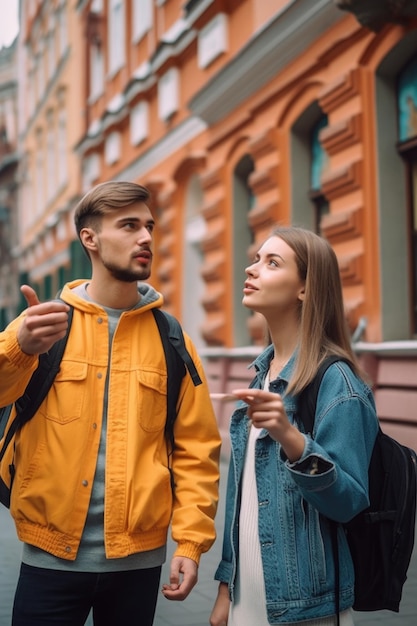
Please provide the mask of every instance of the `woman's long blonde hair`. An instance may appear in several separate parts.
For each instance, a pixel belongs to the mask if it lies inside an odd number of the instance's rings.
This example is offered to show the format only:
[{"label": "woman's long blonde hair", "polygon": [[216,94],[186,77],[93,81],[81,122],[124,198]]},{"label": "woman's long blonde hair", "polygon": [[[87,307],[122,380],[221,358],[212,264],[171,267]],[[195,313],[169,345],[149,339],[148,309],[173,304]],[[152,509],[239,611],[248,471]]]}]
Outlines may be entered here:
[{"label": "woman's long blonde hair", "polygon": [[329,355],[337,355],[349,361],[357,375],[364,377],[351,346],[351,341],[344,310],[342,289],[339,269],[336,254],[325,239],[306,229],[290,226],[280,226],[273,230],[272,235],[281,238],[294,252],[300,279],[305,281],[305,299],[300,305],[300,328],[297,358],[293,374],[287,390],[296,395],[312,380],[324,358]]}]

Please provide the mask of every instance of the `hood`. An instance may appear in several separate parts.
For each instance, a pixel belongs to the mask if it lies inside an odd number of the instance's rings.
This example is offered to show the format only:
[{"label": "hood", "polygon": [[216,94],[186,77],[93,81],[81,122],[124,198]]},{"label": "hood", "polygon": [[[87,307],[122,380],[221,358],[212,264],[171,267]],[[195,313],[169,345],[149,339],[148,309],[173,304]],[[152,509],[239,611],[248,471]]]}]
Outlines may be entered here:
[{"label": "hood", "polygon": [[[63,300],[75,308],[91,313],[97,312],[97,309],[105,309],[98,304],[80,297],[73,291],[75,287],[77,287],[90,281],[84,279],[77,279],[66,284],[61,291],[60,296]],[[138,291],[141,297],[139,305],[136,311],[142,312],[154,308],[161,307],[163,304],[163,296],[150,285],[146,283],[138,283]]]}]

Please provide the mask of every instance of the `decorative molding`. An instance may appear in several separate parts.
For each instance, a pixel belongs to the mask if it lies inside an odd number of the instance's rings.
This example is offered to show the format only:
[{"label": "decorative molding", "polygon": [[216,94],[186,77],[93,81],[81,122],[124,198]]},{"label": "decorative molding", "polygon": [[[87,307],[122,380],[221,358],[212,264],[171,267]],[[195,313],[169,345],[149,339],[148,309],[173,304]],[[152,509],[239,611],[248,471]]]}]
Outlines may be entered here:
[{"label": "decorative molding", "polygon": [[249,181],[250,186],[256,196],[259,196],[263,193],[273,190],[277,190],[278,170],[278,163],[272,164],[259,170],[255,170],[250,174]]},{"label": "decorative molding", "polygon": [[165,135],[147,151],[141,154],[128,166],[115,176],[115,180],[133,180],[144,177],[149,170],[169,158],[170,155],[178,151],[195,137],[206,130],[206,123],[192,116],[177,126],[170,132]]},{"label": "decorative molding", "polygon": [[151,60],[152,70],[153,73],[162,71],[172,59],[178,59],[183,52],[189,48],[196,38],[197,34],[193,29],[186,32],[182,32],[177,41],[173,42],[166,42],[163,37],[157,52]]},{"label": "decorative molding", "polygon": [[318,99],[320,108],[326,113],[328,113],[340,107],[354,97],[359,94],[360,90],[361,71],[360,68],[353,68],[347,75],[341,76],[331,83],[324,87],[320,94]]},{"label": "decorative molding", "polygon": [[327,154],[331,156],[359,142],[362,136],[362,113],[359,113],[346,120],[343,120],[336,124],[328,125],[320,131],[320,141]]},{"label": "decorative molding", "polygon": [[252,230],[256,231],[261,228],[272,227],[276,222],[277,208],[279,204],[278,198],[276,202],[271,202],[263,204],[262,205],[259,201],[256,205],[248,214],[248,222]]},{"label": "decorative molding", "polygon": [[213,254],[210,261],[205,261],[202,266],[200,270],[201,275],[205,282],[212,282],[225,279],[224,278],[226,262],[226,258],[224,250],[219,251],[215,258]]},{"label": "decorative molding", "polygon": [[168,283],[172,280],[172,276],[176,266],[176,262],[174,256],[169,256],[162,261],[158,265],[158,273],[157,271],[158,278],[161,282]]},{"label": "decorative molding", "polygon": [[344,297],[344,310],[346,319],[349,327],[352,331],[356,328],[358,320],[360,319],[363,309],[365,303],[363,298],[354,298]]},{"label": "decorative molding", "polygon": [[211,226],[200,243],[201,248],[204,254],[206,254],[211,251],[215,251],[223,247],[224,241],[225,228],[224,224],[216,224],[216,226]]},{"label": "decorative molding", "polygon": [[217,283],[213,283],[210,288],[206,290],[201,300],[202,305],[207,312],[212,311],[224,311],[224,307],[221,302],[225,294],[225,286],[223,282],[219,282]]},{"label": "decorative molding", "polygon": [[358,253],[356,254],[342,256],[338,258],[340,273],[343,285],[344,287],[360,284],[363,282],[363,253]]},{"label": "decorative molding", "polygon": [[[173,235],[175,224],[178,219],[178,212],[172,202],[168,204],[165,207],[158,218],[158,227],[160,232],[164,234],[163,243],[168,247],[167,254],[172,252],[171,248],[174,248],[176,239]],[[159,207],[162,207],[161,203],[159,203]]]},{"label": "decorative molding", "polygon": [[216,312],[212,312],[210,316],[204,323],[201,330],[203,339],[206,341],[209,346],[224,345],[225,330],[227,322],[225,313],[221,311]]},{"label": "decorative molding", "polygon": [[327,170],[322,179],[322,190],[327,199],[330,201],[345,195],[352,191],[357,190],[362,185],[362,162],[357,161],[337,169]]},{"label": "decorative molding", "polygon": [[207,202],[203,205],[201,209],[201,213],[205,220],[210,220],[216,217],[222,213],[222,209],[224,201],[223,196],[211,202]]},{"label": "decorative molding", "polygon": [[363,207],[361,206],[344,212],[336,213],[330,213],[322,217],[320,225],[323,235],[332,243],[346,241],[361,236],[363,232]]},{"label": "decorative molding", "polygon": [[223,184],[223,165],[221,165],[208,171],[201,176],[201,183],[203,190],[207,193],[211,189]]},{"label": "decorative molding", "polygon": [[[250,140],[249,147],[251,155],[255,161],[259,159],[264,156],[277,152],[276,128],[269,128],[254,138]],[[275,157],[278,158],[278,155]]]}]

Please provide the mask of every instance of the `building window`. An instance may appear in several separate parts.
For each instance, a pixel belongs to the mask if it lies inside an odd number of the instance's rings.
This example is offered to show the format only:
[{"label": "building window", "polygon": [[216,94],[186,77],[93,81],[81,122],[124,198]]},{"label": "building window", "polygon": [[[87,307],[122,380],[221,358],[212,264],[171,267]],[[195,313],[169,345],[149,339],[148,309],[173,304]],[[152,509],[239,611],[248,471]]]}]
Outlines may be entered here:
[{"label": "building window", "polygon": [[178,110],[179,104],[179,73],[178,69],[174,67],[167,71],[160,79],[158,83],[158,110],[160,119],[167,120]]},{"label": "building window", "polygon": [[216,17],[209,22],[200,32],[198,38],[198,62],[199,68],[205,68],[221,54],[227,51],[227,18],[225,14],[219,13]]},{"label": "building window", "polygon": [[59,53],[60,59],[64,54],[67,48],[68,44],[67,21],[67,17],[65,3],[60,9],[57,14],[58,28]]},{"label": "building window", "polygon": [[133,0],[132,7],[133,14],[132,25],[132,38],[134,42],[138,41],[152,28],[153,8],[153,4],[152,0]]},{"label": "building window", "polygon": [[101,171],[100,162],[100,157],[98,153],[92,153],[85,158],[83,164],[83,193],[86,193],[97,180],[99,179]]},{"label": "building window", "polygon": [[47,174],[46,179],[46,184],[47,188],[46,191],[47,201],[51,200],[56,190],[56,155],[55,151],[56,141],[54,123],[54,116],[52,111],[50,111],[47,116],[46,150],[46,170]]},{"label": "building window", "polygon": [[132,108],[130,115],[130,137],[132,145],[139,145],[148,136],[149,114],[149,104],[145,101],[141,101]]},{"label": "building window", "polygon": [[417,58],[414,58],[402,71],[398,79],[398,117],[399,141],[403,142],[417,137]]},{"label": "building window", "polygon": [[255,198],[249,183],[250,176],[254,169],[253,159],[249,155],[245,155],[237,164],[233,173],[233,276],[232,280],[233,298],[233,345],[238,346],[249,345],[250,341],[248,322],[251,313],[241,304],[242,298],[242,288],[244,280],[244,270],[248,265],[248,250],[253,241],[253,235],[248,222],[248,216],[255,203]]},{"label": "building window", "polygon": [[413,335],[417,336],[417,57],[414,57],[403,69],[398,77],[397,86],[398,132],[399,141],[398,146],[400,154],[405,159],[408,185],[408,205],[409,242],[410,256],[409,264],[411,275],[411,288],[412,310],[411,314]]},{"label": "building window", "polygon": [[96,13],[98,14],[102,13],[103,9],[103,0],[92,0],[90,10],[92,13]]},{"label": "building window", "polygon": [[35,215],[31,215],[31,224],[35,218],[40,216],[43,210],[45,193],[44,188],[44,165],[45,149],[43,143],[43,134],[40,129],[37,133],[36,142],[37,146],[35,168],[36,193],[35,202]]},{"label": "building window", "polygon": [[119,132],[113,131],[115,132],[110,133],[106,140],[105,145],[105,161],[107,165],[112,165],[117,162],[120,158],[121,154],[121,136]]},{"label": "building window", "polygon": [[311,133],[310,146],[311,162],[310,185],[310,198],[314,207],[314,229],[316,233],[322,232],[320,227],[322,216],[329,213],[329,204],[322,191],[322,178],[324,173],[328,167],[328,156],[321,143],[320,138],[320,133],[323,128],[327,127],[328,123],[327,116],[323,115],[313,127]]},{"label": "building window", "polygon": [[58,182],[61,187],[67,180],[67,144],[68,146],[67,137],[67,114],[65,109],[61,109],[59,113],[58,122],[57,136],[58,158],[57,162],[58,168]]},{"label": "building window", "polygon": [[108,26],[109,40],[108,44],[109,64],[109,70],[110,74],[114,74],[123,67],[125,60],[125,8],[123,0],[110,0],[109,5]]},{"label": "building window", "polygon": [[48,81],[52,78],[54,74],[56,66],[55,45],[55,31],[51,30],[47,39],[47,61]]},{"label": "building window", "polygon": [[100,43],[93,43],[90,47],[90,99],[94,101],[103,94],[104,88],[104,56],[102,47]]},{"label": "building window", "polygon": [[201,270],[204,260],[201,248],[201,244],[206,234],[206,224],[200,210],[203,204],[203,193],[198,175],[193,175],[186,186],[185,203],[185,218],[183,255],[183,284],[188,287],[182,290],[182,310],[181,321],[197,347],[204,345],[200,330],[203,323],[205,314],[202,302],[205,290],[205,286],[201,274]]},{"label": "building window", "polygon": [[43,97],[45,89],[45,80],[44,61],[43,50],[41,50],[37,57],[37,99],[38,101]]},{"label": "building window", "polygon": [[301,114],[295,121],[292,127],[290,152],[291,170],[295,174],[291,178],[291,195],[292,199],[291,212],[291,219],[292,223],[302,226],[317,233],[321,232],[320,224],[322,216],[329,211],[328,203],[322,191],[322,182],[323,176],[328,167],[328,158],[320,140],[320,133],[327,124],[327,118],[323,113],[317,102],[313,101]]}]

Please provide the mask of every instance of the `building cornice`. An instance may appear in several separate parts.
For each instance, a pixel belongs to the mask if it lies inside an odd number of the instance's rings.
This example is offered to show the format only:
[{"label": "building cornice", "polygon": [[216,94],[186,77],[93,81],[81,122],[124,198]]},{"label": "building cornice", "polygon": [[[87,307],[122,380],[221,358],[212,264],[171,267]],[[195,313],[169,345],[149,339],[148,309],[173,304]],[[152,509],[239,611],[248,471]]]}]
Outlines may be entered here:
[{"label": "building cornice", "polygon": [[317,0],[307,3],[303,0],[295,0],[290,3],[258,32],[253,37],[239,53],[190,100],[189,107],[194,115],[201,117],[211,126],[229,114],[248,98],[257,92],[287,66],[334,24],[345,18],[343,12],[336,8],[332,0]]},{"label": "building cornice", "polygon": [[182,146],[187,144],[195,137],[206,130],[206,124],[201,120],[192,116],[186,120],[166,135],[157,143],[137,158],[116,176],[114,180],[134,180],[143,176],[154,167],[166,159],[173,153],[177,152]]}]

